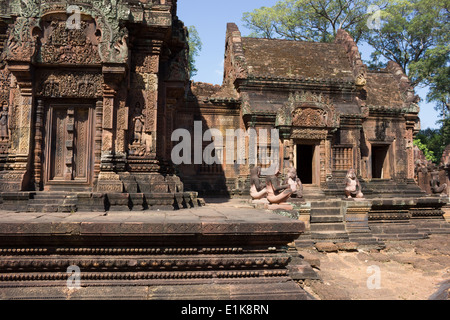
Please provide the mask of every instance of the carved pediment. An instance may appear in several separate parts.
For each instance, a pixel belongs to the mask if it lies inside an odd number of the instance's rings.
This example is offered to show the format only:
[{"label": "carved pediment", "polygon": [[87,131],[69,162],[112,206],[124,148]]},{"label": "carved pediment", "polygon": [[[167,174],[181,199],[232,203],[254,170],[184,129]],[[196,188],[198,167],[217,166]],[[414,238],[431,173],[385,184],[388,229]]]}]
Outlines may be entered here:
[{"label": "carved pediment", "polygon": [[308,92],[304,92],[302,93],[296,93],[295,95],[291,95],[288,102],[278,111],[277,115],[276,126],[279,127],[314,128],[325,128],[330,129],[339,127],[339,117],[331,100],[326,97]]},{"label": "carved pediment", "polygon": [[[84,63],[111,63],[126,64],[128,60],[128,29],[122,25],[120,21],[126,21],[131,13],[127,4],[117,0],[85,0],[74,6],[82,24],[71,30],[64,28],[67,21],[73,16],[67,1],[59,0],[41,2],[41,0],[20,1],[21,6],[15,5],[13,11],[18,16],[9,33],[6,51],[7,61],[19,61],[30,62],[37,50],[37,41],[39,37],[42,44],[38,61],[46,63],[71,63],[75,64]],[[90,30],[94,24],[94,31]]]},{"label": "carved pediment", "polygon": [[42,63],[55,64],[99,64],[101,61],[98,50],[98,40],[95,34],[96,30],[96,25],[94,20],[89,21],[80,21],[80,29],[68,29],[66,26],[66,21],[58,21],[44,22],[44,35],[41,40],[42,45],[39,50],[37,60]]},{"label": "carved pediment", "polygon": [[293,115],[292,126],[299,127],[318,127],[320,128],[328,126],[328,114],[326,110],[318,108],[312,108],[307,106],[305,107],[299,107],[293,111]]}]

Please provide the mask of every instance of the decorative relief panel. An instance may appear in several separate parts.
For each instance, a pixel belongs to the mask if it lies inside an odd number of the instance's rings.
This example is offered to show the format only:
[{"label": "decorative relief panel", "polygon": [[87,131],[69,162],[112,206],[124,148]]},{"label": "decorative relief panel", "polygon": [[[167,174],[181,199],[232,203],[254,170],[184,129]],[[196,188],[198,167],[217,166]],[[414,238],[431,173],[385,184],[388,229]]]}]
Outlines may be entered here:
[{"label": "decorative relief panel", "polygon": [[19,61],[23,61],[30,62],[36,51],[36,45],[37,35],[32,34],[32,30],[36,27],[38,27],[38,20],[34,18],[26,18],[18,17],[11,31],[10,30],[6,48],[6,56],[7,60]]},{"label": "decorative relief panel", "polygon": [[38,96],[42,96],[58,98],[66,97],[81,98],[96,98],[102,96],[103,77],[101,73],[77,72],[56,71],[52,70],[47,70],[45,71],[38,71],[37,80],[37,89],[36,91]]},{"label": "decorative relief panel", "polygon": [[340,119],[331,100],[321,94],[316,94],[309,92],[297,93],[295,95],[291,94],[288,102],[278,111],[276,121],[276,126],[280,127],[306,127],[329,128],[335,128],[339,127]]},{"label": "decorative relief panel", "polygon": [[324,129],[310,129],[307,128],[303,129],[294,129],[292,130],[291,139],[296,139],[315,140],[324,140],[326,139],[328,134],[328,130]]},{"label": "decorative relief panel", "polygon": [[9,106],[10,84],[10,74],[7,69],[8,68],[0,69],[0,154],[4,154],[8,152],[8,147],[10,124],[9,126],[10,118],[9,112],[10,110]]},{"label": "decorative relief panel", "polygon": [[103,105],[103,128],[106,129],[113,129],[113,125],[114,107],[114,99],[112,98],[104,98]]},{"label": "decorative relief panel", "polygon": [[306,127],[327,127],[327,122],[328,114],[325,110],[321,109],[307,108],[299,108],[294,111],[293,116],[293,120],[292,122],[293,126]]},{"label": "decorative relief panel", "polygon": [[98,40],[95,35],[96,26],[94,21],[81,21],[80,25],[80,29],[68,29],[66,26],[66,21],[54,21],[45,23],[44,32],[44,36],[41,40],[42,44],[38,54],[38,61],[43,63],[58,64],[99,64],[101,61],[98,51]]},{"label": "decorative relief panel", "polygon": [[159,69],[159,56],[155,55],[151,55],[145,54],[137,53],[133,55],[132,67],[133,69],[136,73],[158,73]]}]

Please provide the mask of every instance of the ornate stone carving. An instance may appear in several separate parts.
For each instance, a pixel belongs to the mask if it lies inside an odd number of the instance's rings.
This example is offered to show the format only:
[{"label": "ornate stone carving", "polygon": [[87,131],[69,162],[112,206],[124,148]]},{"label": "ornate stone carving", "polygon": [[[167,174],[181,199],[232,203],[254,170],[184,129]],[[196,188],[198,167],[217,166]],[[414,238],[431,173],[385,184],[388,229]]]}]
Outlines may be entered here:
[{"label": "ornate stone carving", "polygon": [[113,127],[113,123],[114,103],[114,99],[112,98],[106,97],[108,98],[104,98],[103,109],[103,128],[106,129],[112,129]]},{"label": "ornate stone carving", "polygon": [[266,180],[267,200],[272,204],[279,204],[284,203],[291,197],[294,192],[289,184],[280,185],[279,181],[279,177],[280,172],[278,170],[277,174],[267,177]]},{"label": "ornate stone carving", "polygon": [[433,194],[446,194],[447,192],[447,185],[446,183],[442,184],[440,182],[439,170],[432,170],[430,174],[430,182],[431,190]]},{"label": "ornate stone carving", "polygon": [[287,103],[278,111],[276,121],[276,126],[281,127],[328,128],[330,129],[339,127],[340,119],[331,100],[321,94],[314,94],[310,92],[298,92],[294,94],[291,94]]},{"label": "ornate stone carving", "polygon": [[290,167],[287,173],[287,177],[283,183],[285,185],[289,185],[292,191],[294,192],[292,196],[299,199],[303,199],[303,185],[299,177],[298,178],[297,169],[294,167]]},{"label": "ornate stone carving", "polygon": [[97,64],[101,62],[98,50],[97,40],[94,33],[96,27],[94,22],[81,21],[80,25],[80,29],[68,29],[66,26],[66,21],[53,21],[44,29],[50,29],[46,31],[50,34],[42,39],[42,45],[39,52],[38,57],[39,62],[55,64],[59,63],[68,64]]},{"label": "ornate stone carving", "polygon": [[9,140],[9,136],[8,117],[8,106],[4,100],[1,105],[0,114],[0,140],[1,142]]},{"label": "ornate stone carving", "polygon": [[325,127],[327,123],[327,113],[324,109],[303,108],[299,108],[294,111],[293,117],[294,118],[292,122],[293,126],[300,127],[298,126],[309,127]]},{"label": "ornate stone carving", "polygon": [[146,119],[143,114],[144,110],[138,101],[135,106],[134,113],[132,120],[133,132],[132,143],[129,145],[130,155],[137,156],[147,156],[151,154],[153,147],[153,138],[151,133],[146,133],[145,129],[146,125]]},{"label": "ornate stone carving", "polygon": [[133,55],[133,59],[132,66],[135,72],[138,73],[158,73],[159,69],[159,56],[155,55],[144,54],[140,53],[137,53]]},{"label": "ornate stone carving", "polygon": [[366,73],[367,75],[366,67],[363,62],[357,45],[349,33],[341,29],[339,29],[336,36],[335,42],[342,45],[345,49],[349,59],[352,67],[355,80],[355,84],[358,89],[363,89],[367,83],[366,78],[367,80]]},{"label": "ornate stone carving", "polygon": [[267,189],[262,185],[261,184],[260,180],[261,168],[259,167],[255,167],[250,170],[250,186],[251,184],[250,194],[253,200],[259,200],[265,198],[267,195]]},{"label": "ornate stone carving", "polygon": [[56,98],[67,98],[71,97],[82,98],[94,98],[101,97],[102,93],[103,78],[101,74],[97,73],[83,72],[77,72],[73,71],[71,72],[61,71],[47,70],[38,72],[37,91],[37,95]]},{"label": "ornate stone carving", "polygon": [[171,61],[169,65],[169,69],[168,80],[171,81],[186,81],[189,79],[188,60],[188,51],[186,50],[181,50]]},{"label": "ornate stone carving", "polygon": [[294,139],[319,140],[324,140],[326,139],[328,134],[328,130],[324,129],[306,128],[304,129],[293,129],[291,134],[291,138]]},{"label": "ornate stone carving", "polygon": [[36,45],[37,35],[33,35],[32,30],[36,27],[38,27],[38,20],[34,18],[25,18],[19,17],[16,21],[11,31],[7,42],[6,53],[6,59],[16,61],[23,61],[30,62],[36,51]]}]

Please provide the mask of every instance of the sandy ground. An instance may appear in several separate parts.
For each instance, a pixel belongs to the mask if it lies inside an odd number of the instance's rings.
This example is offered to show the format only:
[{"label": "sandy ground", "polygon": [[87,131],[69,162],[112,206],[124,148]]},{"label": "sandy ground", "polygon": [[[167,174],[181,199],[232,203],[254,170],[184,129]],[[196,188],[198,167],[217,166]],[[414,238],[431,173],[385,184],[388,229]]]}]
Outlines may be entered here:
[{"label": "sandy ground", "polygon": [[427,300],[431,298],[450,299],[450,235],[432,235],[429,239],[413,241],[392,241],[386,242],[386,248],[380,251],[360,250],[356,252],[320,253],[313,249],[299,251],[314,268],[322,280],[307,281],[301,286],[315,298],[322,300]]},{"label": "sandy ground", "polygon": [[[380,251],[376,250],[359,250],[355,252],[321,253],[314,249],[307,250],[303,249],[298,250],[314,268],[322,280],[306,281],[301,285],[313,298],[321,300],[426,300],[439,298],[450,299],[450,234],[445,235],[433,235],[428,239],[412,241],[385,241],[386,248]],[[211,207],[220,206],[239,208],[250,208],[249,202],[241,199],[232,199],[225,202],[221,200],[208,199],[207,205]]]}]

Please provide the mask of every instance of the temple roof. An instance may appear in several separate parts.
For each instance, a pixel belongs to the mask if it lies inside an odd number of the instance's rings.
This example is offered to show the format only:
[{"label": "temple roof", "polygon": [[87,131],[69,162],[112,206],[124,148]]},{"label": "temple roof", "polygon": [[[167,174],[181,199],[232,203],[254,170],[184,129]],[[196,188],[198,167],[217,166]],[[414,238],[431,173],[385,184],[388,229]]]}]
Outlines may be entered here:
[{"label": "temple roof", "polygon": [[249,76],[262,77],[299,78],[324,79],[329,79],[347,81],[353,80],[353,71],[345,49],[342,45],[334,43],[319,43],[300,41],[248,38],[242,37],[242,43],[248,74]]},{"label": "temple roof", "polygon": [[404,103],[402,96],[400,92],[399,84],[392,73],[384,71],[374,72],[372,71],[367,73],[367,83],[366,87],[367,93],[367,98],[366,102],[368,106],[389,107],[399,108],[403,107]]}]

